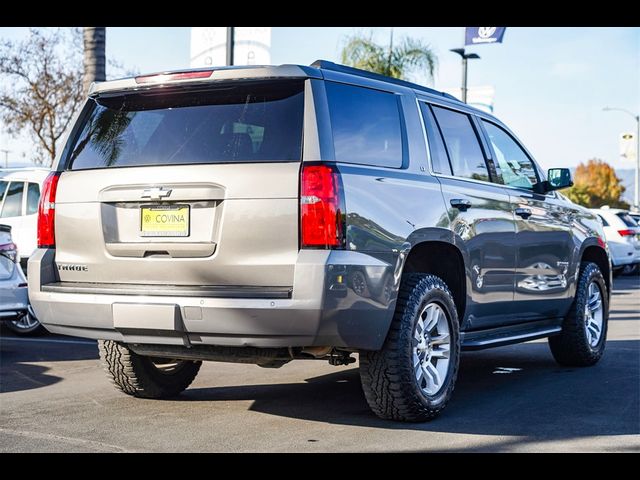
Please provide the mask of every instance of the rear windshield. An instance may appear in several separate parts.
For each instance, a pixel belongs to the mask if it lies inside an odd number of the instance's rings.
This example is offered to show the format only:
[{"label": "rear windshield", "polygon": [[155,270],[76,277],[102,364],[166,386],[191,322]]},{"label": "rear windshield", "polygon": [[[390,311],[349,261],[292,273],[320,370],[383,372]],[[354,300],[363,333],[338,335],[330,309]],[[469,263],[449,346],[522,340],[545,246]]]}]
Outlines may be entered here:
[{"label": "rear windshield", "polygon": [[204,90],[178,90],[156,89],[150,91],[99,97],[90,101],[89,111],[85,114],[82,127],[74,139],[67,161],[67,168],[74,170],[115,167],[155,165],[249,162],[300,161],[302,152],[303,107],[303,80],[290,81],[241,83],[236,85],[226,84]]},{"label": "rear windshield", "polygon": [[624,222],[626,226],[631,227],[638,227],[638,223],[635,221],[633,217],[627,213],[617,213],[617,216]]}]

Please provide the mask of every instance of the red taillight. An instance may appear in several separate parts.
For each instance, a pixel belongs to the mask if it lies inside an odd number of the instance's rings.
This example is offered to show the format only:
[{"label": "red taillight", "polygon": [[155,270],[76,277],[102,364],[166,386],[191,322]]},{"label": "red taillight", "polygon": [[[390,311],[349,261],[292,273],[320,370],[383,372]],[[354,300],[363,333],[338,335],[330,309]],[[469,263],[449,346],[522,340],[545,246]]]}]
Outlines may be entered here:
[{"label": "red taillight", "polygon": [[329,165],[307,165],[303,167],[301,178],[300,208],[301,214],[301,247],[342,247],[344,238],[343,215],[340,204],[340,180],[339,173]]},{"label": "red taillight", "polygon": [[624,229],[622,230],[618,230],[619,235],[624,236],[633,236],[635,235],[635,231],[630,229]]},{"label": "red taillight", "polygon": [[42,187],[42,193],[40,199],[38,212],[37,235],[37,242],[38,248],[50,248],[55,247],[55,204],[57,188],[60,172],[51,172],[46,178]]},{"label": "red taillight", "polygon": [[161,74],[156,74],[134,77],[137,84],[149,83],[161,83],[180,80],[194,79],[209,78],[212,74],[214,70],[207,70],[205,71],[198,71],[180,72]]}]

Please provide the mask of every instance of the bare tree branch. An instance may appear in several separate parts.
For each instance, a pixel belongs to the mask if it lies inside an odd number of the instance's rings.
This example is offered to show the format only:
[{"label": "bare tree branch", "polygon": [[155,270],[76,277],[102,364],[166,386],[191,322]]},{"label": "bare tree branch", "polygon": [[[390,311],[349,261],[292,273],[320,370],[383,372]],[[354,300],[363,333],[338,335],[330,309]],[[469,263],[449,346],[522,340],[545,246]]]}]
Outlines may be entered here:
[{"label": "bare tree branch", "polygon": [[83,66],[82,59],[82,35],[80,29],[37,29],[31,28],[29,37],[23,41],[0,41],[0,77],[2,81],[0,91],[0,119],[9,133],[18,134],[23,131],[29,132],[34,139],[34,150],[32,154],[34,162],[50,165],[54,159],[57,151],[57,142],[64,134],[84,98],[82,87]]}]

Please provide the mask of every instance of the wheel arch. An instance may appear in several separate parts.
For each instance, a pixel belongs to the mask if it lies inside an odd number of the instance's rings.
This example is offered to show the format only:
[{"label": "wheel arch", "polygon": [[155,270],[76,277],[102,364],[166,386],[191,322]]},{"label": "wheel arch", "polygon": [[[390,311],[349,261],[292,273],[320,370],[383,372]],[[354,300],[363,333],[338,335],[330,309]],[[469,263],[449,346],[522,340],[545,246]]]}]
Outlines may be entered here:
[{"label": "wheel arch", "polygon": [[467,301],[467,292],[465,252],[461,250],[454,242],[454,237],[452,232],[447,229],[448,235],[444,234],[433,235],[428,238],[423,238],[418,242],[413,244],[406,257],[404,262],[402,274],[409,273],[423,273],[437,275],[447,284],[453,296],[460,324],[463,324]]},{"label": "wheel arch", "polygon": [[[584,241],[581,247],[580,256],[580,263],[584,261],[589,261],[595,263],[600,269],[604,277],[609,296],[611,294],[612,280],[612,271],[610,257],[606,245],[601,239],[593,238],[589,238]],[[580,264],[578,264],[576,274],[579,275],[580,268]]]}]

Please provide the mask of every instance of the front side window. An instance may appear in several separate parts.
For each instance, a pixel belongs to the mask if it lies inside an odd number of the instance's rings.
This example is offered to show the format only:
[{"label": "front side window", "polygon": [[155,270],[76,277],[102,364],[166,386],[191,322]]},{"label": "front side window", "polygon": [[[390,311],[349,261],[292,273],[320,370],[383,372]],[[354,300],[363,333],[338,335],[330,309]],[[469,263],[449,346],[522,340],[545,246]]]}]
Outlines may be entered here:
[{"label": "front side window", "polygon": [[483,120],[482,122],[490,140],[503,180],[504,184],[515,187],[531,189],[538,181],[534,164],[527,155],[508,133],[501,128],[493,124]]},{"label": "front side window", "polygon": [[22,212],[22,203],[24,184],[23,182],[10,182],[7,189],[2,210],[0,214],[0,218],[4,218],[21,216]]},{"label": "front side window", "polygon": [[490,182],[489,175],[481,148],[469,115],[433,105],[433,111],[442,132],[454,176]]},{"label": "front side window", "polygon": [[258,162],[300,161],[302,154],[304,95],[304,82],[297,81],[263,81],[247,83],[225,84],[199,89],[165,91],[159,88],[145,92],[125,93],[96,98],[70,150],[68,165],[72,170],[129,166]]},{"label": "front side window", "polygon": [[398,168],[402,166],[403,156],[401,123],[399,101],[396,95],[387,92],[332,82],[325,82],[332,128],[336,161],[341,162]]}]

